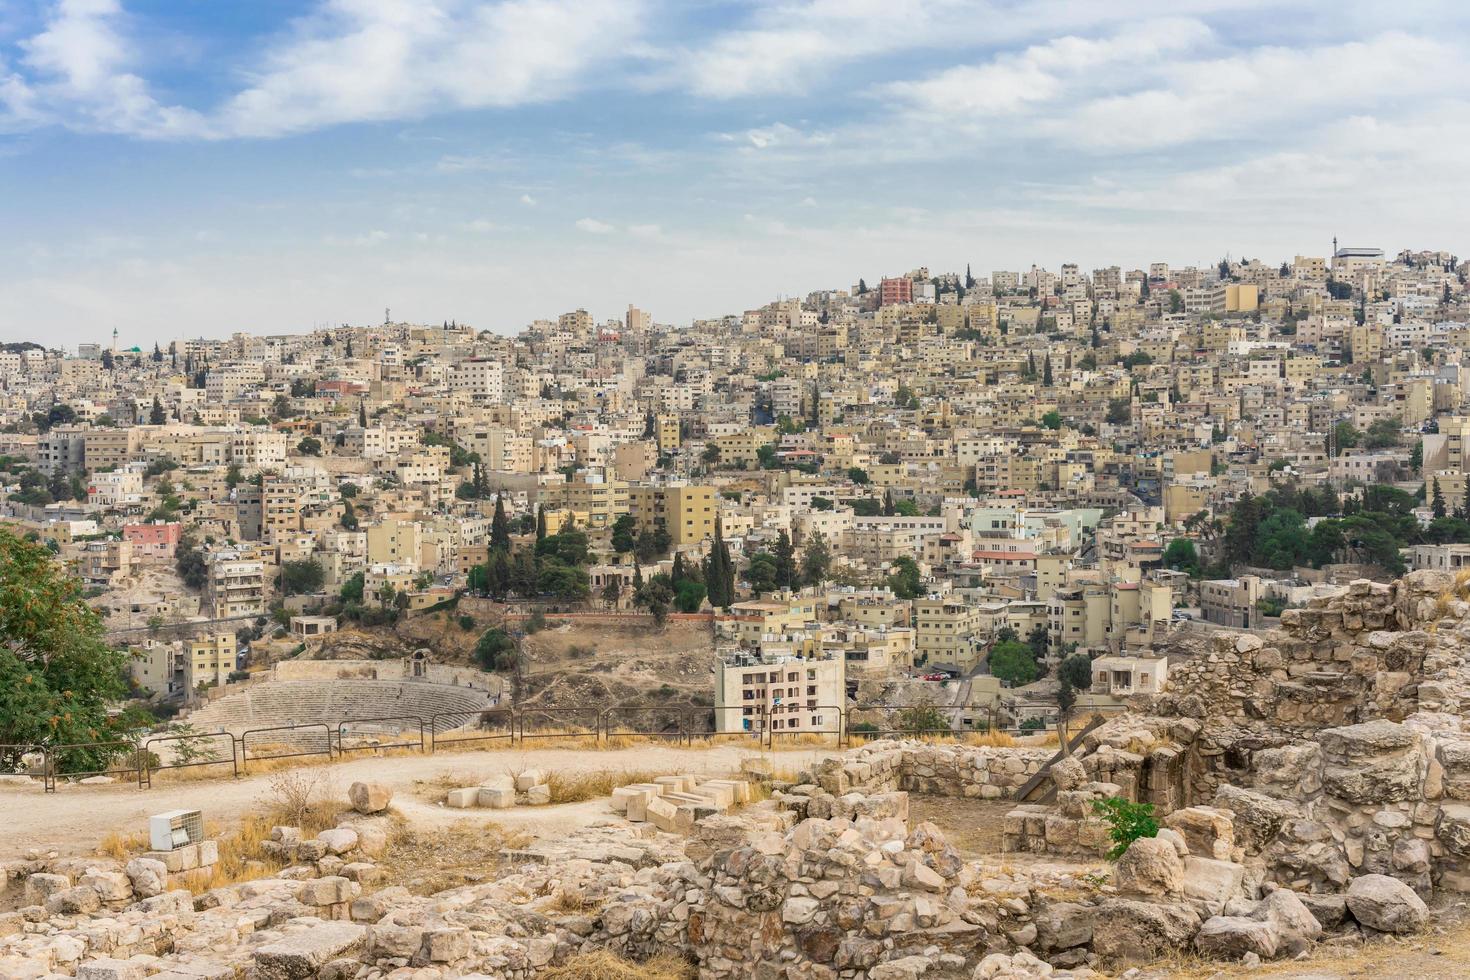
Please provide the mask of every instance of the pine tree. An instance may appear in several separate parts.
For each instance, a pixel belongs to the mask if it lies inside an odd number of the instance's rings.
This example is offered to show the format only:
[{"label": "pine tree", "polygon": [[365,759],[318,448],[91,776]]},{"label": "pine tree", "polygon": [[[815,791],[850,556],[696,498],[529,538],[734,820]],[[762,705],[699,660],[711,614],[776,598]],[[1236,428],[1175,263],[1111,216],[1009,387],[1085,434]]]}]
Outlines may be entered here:
[{"label": "pine tree", "polygon": [[365,429],[367,428],[367,416],[365,406],[365,402],[360,399],[359,404],[358,423],[360,428]]},{"label": "pine tree", "polygon": [[547,524],[544,506],[537,506],[535,538],[538,543],[546,538],[547,534]]},{"label": "pine tree", "polygon": [[1433,479],[1431,505],[1433,517],[1437,519],[1445,517],[1447,512],[1445,500],[1443,496],[1438,478]]},{"label": "pine tree", "polygon": [[154,425],[163,425],[166,419],[165,413],[158,396],[154,395],[149,417],[149,424]]},{"label": "pine tree", "polygon": [[346,340],[345,349],[345,356],[349,359],[353,357],[353,348],[351,335],[349,335]]},{"label": "pine tree", "polygon": [[671,574],[671,583],[676,591],[679,584],[686,577],[686,573],[682,553],[676,553],[674,557]]},{"label": "pine tree", "polygon": [[1053,385],[1053,371],[1051,358],[1049,354],[1045,358],[1043,369],[1043,386],[1050,387]]},{"label": "pine tree", "polygon": [[965,280],[965,289],[972,289],[975,285],[975,281],[973,276],[971,273],[971,266],[967,262]]},{"label": "pine tree", "polygon": [[509,556],[507,550],[497,550],[492,553],[488,566],[489,589],[492,595],[498,599],[504,598],[512,585],[512,570]]},{"label": "pine tree", "polygon": [[155,347],[151,356],[153,361],[156,363],[161,363],[163,359],[162,353],[158,343],[155,341]]},{"label": "pine tree", "polygon": [[643,588],[644,584],[644,578],[642,574],[641,567],[635,557],[634,564],[634,569],[632,583],[635,593]]},{"label": "pine tree", "polygon": [[502,495],[497,493],[491,528],[490,546],[492,550],[509,551],[511,544],[511,533]]},{"label": "pine tree", "polygon": [[883,510],[884,516],[894,516],[896,512],[892,495],[891,490],[887,490],[884,497]]},{"label": "pine tree", "polygon": [[1036,367],[1034,359],[1034,353],[1028,353],[1027,367],[1025,372],[1028,379],[1034,379],[1036,376]]}]

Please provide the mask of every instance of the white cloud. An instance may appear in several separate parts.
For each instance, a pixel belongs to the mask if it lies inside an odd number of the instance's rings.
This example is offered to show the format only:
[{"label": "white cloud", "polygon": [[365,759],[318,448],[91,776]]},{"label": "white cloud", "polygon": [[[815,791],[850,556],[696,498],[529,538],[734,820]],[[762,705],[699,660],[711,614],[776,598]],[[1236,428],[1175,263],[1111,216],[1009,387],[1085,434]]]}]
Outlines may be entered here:
[{"label": "white cloud", "polygon": [[918,111],[952,120],[961,125],[978,117],[1005,116],[1027,111],[1034,105],[1054,102],[1076,91],[1104,85],[1118,76],[1133,77],[1165,58],[1199,47],[1212,39],[1210,28],[1196,20],[1163,20],[1125,29],[1112,36],[1098,39],[1069,36],[1057,38],[1014,54],[1004,53],[984,64],[956,66],[922,80],[893,82],[879,89],[883,94]]},{"label": "white cloud", "polygon": [[233,97],[219,112],[217,125],[225,135],[276,136],[340,123],[417,117],[436,111],[513,106],[559,99],[574,90],[580,78],[617,53],[622,43],[635,35],[641,12],[640,3],[615,0],[506,0],[490,4],[456,0],[328,0],[317,14],[297,22],[291,37],[269,53],[248,88]]},{"label": "white cloud", "polygon": [[480,218],[466,222],[464,226],[467,231],[484,234],[499,230],[500,226],[496,223],[488,219]]},{"label": "white cloud", "polygon": [[527,193],[521,194],[519,199],[520,203],[528,207],[533,207],[537,205],[537,200],[531,195]]},{"label": "white cloud", "polygon": [[630,235],[637,238],[648,240],[662,239],[664,233],[660,225],[656,224],[635,224],[628,226],[627,230]]},{"label": "white cloud", "polygon": [[615,226],[590,217],[585,217],[576,221],[575,226],[578,229],[585,232],[595,234],[607,234],[615,231]]},{"label": "white cloud", "polygon": [[0,101],[8,110],[11,124],[40,124],[56,119],[77,123],[76,115],[84,128],[149,136],[177,136],[197,132],[201,120],[198,113],[182,107],[160,105],[149,92],[147,82],[130,70],[133,54],[124,32],[124,12],[118,0],[59,0],[40,33],[19,42],[29,79],[13,74],[0,79]]},{"label": "white cloud", "polygon": [[563,98],[620,52],[638,33],[643,0],[323,0],[313,13],[297,20],[246,76],[246,86],[209,112],[157,103],[133,65],[142,59],[125,31],[127,16],[119,0],[59,0],[41,32],[19,42],[24,74],[0,70],[0,124],[10,128],[49,123],[151,138],[204,138],[275,137],[345,123],[417,118],[438,112],[525,105]]}]

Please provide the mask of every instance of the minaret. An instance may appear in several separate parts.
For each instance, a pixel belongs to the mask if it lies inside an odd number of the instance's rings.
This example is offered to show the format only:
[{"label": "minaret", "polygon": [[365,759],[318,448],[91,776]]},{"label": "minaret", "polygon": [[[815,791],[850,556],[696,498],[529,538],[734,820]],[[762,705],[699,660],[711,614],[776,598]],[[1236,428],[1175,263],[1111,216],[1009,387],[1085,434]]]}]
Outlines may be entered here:
[{"label": "minaret", "polygon": [[115,326],[112,335],[111,353],[115,356],[118,348],[118,341],[119,331]]}]

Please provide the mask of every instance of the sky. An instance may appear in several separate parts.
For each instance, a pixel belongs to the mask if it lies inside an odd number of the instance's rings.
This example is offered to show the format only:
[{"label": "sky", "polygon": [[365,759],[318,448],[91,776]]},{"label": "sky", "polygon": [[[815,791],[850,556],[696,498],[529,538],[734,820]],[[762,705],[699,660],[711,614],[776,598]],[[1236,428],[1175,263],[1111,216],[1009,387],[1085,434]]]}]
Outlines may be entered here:
[{"label": "sky", "polygon": [[1143,265],[1328,254],[1330,243],[1470,252],[1461,240],[1470,224],[1470,3],[1240,0],[808,0],[248,0],[0,0],[0,341],[34,340],[53,346],[107,341],[115,327],[124,346],[186,337],[306,331],[323,324],[455,320],[505,334],[580,306],[602,320],[634,304],[676,325],[924,266],[940,271]]}]

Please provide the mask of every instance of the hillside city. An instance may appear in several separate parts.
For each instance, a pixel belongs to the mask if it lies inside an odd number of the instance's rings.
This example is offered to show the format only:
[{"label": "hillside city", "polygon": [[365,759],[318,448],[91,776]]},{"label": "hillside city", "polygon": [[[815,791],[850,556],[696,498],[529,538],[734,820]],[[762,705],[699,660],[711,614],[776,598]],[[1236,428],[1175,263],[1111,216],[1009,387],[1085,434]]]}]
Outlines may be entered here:
[{"label": "hillside city", "polygon": [[[1041,729],[1076,704],[1104,711],[1164,688],[1173,652],[1220,630],[1259,629],[1360,577],[1385,581],[1412,569],[1459,570],[1470,558],[1470,365],[1469,264],[1448,253],[1335,246],[1331,255],[1220,261],[1217,266],[942,272],[922,268],[678,326],[636,306],[603,321],[582,309],[532,323],[513,337],[461,322],[331,327],[303,333],[128,346],[124,336],[63,351],[23,341],[0,350],[0,516],[15,534],[44,543],[105,620],[109,643],[130,651],[131,696],[168,716],[218,696],[283,660],[317,657],[339,631],[388,635],[403,622],[478,601],[458,657],[504,680],[485,685],[494,704],[532,695],[523,640],[549,618],[599,615],[654,633],[702,622],[697,675],[680,693],[711,709],[714,731],[825,731],[855,703],[931,706],[935,724],[954,730]],[[805,683],[769,686],[763,668],[782,665]]]}]

